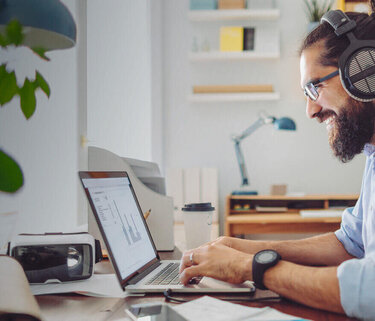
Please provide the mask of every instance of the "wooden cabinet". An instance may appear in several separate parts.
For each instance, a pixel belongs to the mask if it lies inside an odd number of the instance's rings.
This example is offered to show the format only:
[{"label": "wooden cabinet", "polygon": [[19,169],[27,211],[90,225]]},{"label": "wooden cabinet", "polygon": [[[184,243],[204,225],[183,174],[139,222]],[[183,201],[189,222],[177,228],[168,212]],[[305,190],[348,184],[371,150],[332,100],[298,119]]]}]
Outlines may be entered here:
[{"label": "wooden cabinet", "polygon": [[[339,195],[316,195],[294,196],[275,196],[269,195],[245,196],[231,195],[227,197],[226,211],[225,216],[225,235],[230,236],[249,234],[290,233],[324,233],[337,230],[340,226],[341,220],[341,216],[330,216],[329,211],[342,210],[346,207],[354,206],[359,195]],[[311,215],[302,216],[301,213],[310,213]]]}]

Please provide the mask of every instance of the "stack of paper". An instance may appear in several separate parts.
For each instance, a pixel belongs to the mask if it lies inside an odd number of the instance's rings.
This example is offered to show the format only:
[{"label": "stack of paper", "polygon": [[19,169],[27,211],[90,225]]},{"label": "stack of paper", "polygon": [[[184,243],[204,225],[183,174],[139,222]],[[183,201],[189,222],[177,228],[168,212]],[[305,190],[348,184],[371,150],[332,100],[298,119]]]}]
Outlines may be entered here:
[{"label": "stack of paper", "polygon": [[31,292],[35,295],[51,294],[60,293],[68,293],[72,292],[90,296],[101,297],[116,297],[121,298],[126,297],[126,294],[121,288],[115,274],[93,274],[90,278],[85,280],[62,283],[38,284],[30,284]]},{"label": "stack of paper", "polygon": [[172,306],[173,309],[188,320],[201,321],[211,320],[220,321],[234,321],[257,320],[267,320],[271,321],[278,320],[307,320],[290,315],[285,314],[269,307],[261,308],[254,308],[232,303],[207,296],[176,306]]}]

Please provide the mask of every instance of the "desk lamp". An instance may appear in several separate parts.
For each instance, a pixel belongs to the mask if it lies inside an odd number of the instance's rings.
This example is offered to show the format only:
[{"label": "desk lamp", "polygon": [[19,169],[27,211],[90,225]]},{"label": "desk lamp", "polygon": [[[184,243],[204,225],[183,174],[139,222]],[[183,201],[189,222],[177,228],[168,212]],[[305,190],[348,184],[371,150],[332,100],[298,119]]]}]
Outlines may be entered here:
[{"label": "desk lamp", "polygon": [[73,47],[76,42],[76,26],[73,17],[65,5],[58,0],[0,0],[0,31],[2,31],[11,20],[16,19],[24,28],[24,39],[23,44],[31,48],[35,47],[44,49],[47,51],[57,49],[64,49]]},{"label": "desk lamp", "polygon": [[286,117],[278,118],[261,113],[258,119],[246,129],[239,135],[232,136],[232,140],[235,146],[235,151],[238,164],[240,171],[242,181],[240,190],[234,191],[233,190],[232,195],[258,195],[257,191],[251,191],[246,189],[249,185],[249,181],[246,167],[243,155],[240,144],[242,140],[246,138],[253,133],[259,128],[264,125],[269,124],[273,124],[275,130],[296,130],[296,125],[294,121],[290,118]]}]

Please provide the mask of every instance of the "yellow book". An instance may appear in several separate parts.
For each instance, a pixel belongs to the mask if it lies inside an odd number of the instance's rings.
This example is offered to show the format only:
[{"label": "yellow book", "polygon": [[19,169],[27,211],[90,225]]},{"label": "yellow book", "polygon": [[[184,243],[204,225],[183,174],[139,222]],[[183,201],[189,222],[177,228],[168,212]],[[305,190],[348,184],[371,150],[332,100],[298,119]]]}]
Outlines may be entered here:
[{"label": "yellow book", "polygon": [[233,27],[221,27],[220,30],[220,51],[243,51],[244,27],[237,27],[231,26]]}]

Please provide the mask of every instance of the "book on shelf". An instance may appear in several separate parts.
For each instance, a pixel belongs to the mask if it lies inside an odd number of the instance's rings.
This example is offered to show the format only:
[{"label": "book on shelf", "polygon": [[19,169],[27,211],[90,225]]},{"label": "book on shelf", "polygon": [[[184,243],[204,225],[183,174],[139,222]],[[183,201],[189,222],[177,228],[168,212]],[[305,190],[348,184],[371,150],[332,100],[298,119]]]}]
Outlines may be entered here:
[{"label": "book on shelf", "polygon": [[190,0],[190,10],[213,10],[217,9],[217,1],[215,0]]},{"label": "book on shelf", "polygon": [[245,27],[244,30],[244,39],[243,50],[247,51],[251,51],[254,50],[255,31],[255,28],[249,27]]},{"label": "book on shelf", "polygon": [[220,51],[225,52],[234,52],[243,51],[244,29],[243,27],[237,26],[225,26],[220,28]]},{"label": "book on shelf", "polygon": [[193,86],[193,93],[197,94],[198,93],[238,93],[269,92],[273,92],[273,86],[270,84],[253,84],[251,85],[199,85]]},{"label": "book on shelf", "polygon": [[246,1],[244,0],[218,0],[218,9],[222,9],[226,10],[231,9],[245,9],[246,5]]}]

